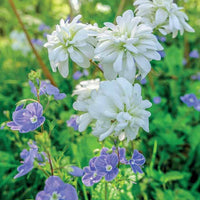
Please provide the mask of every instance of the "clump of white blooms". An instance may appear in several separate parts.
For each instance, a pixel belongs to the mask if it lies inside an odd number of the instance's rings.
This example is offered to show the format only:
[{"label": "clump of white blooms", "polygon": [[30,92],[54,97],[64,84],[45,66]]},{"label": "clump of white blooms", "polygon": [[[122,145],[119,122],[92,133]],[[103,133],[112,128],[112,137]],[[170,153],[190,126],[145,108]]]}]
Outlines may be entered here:
[{"label": "clump of white blooms", "polygon": [[136,7],[137,5],[136,14],[137,16],[141,16],[144,22],[151,26],[152,28],[156,28],[164,35],[171,33],[172,33],[173,38],[177,36],[179,30],[182,36],[185,30],[189,32],[194,32],[194,29],[185,21],[189,19],[188,18],[186,14],[182,11],[183,9],[182,7],[178,7],[177,4],[173,3],[173,0],[152,0],[154,1],[148,0],[136,0],[134,4]]},{"label": "clump of white blooms", "polygon": [[[100,79],[97,78],[97,79],[85,81],[80,82],[80,84],[76,86],[75,90],[73,92],[72,96],[77,95],[77,100],[73,105],[74,109],[85,112],[87,112],[89,106],[91,101],[91,92],[94,90],[98,91],[100,83]],[[90,121],[90,116],[89,119]]]},{"label": "clump of white blooms", "polygon": [[119,77],[123,77],[133,83],[136,75],[136,70],[137,68],[143,79],[150,71],[151,69],[150,61],[153,59],[156,60],[161,60],[160,53],[156,52],[163,49],[157,40],[157,39],[152,33],[152,28],[142,23],[142,17],[134,17],[133,11],[129,10],[124,12],[122,16],[118,16],[116,19],[117,25],[110,23],[105,23],[105,25],[108,29],[101,33],[97,37],[98,43],[95,50],[95,59],[99,61],[103,68],[105,78],[109,80],[115,79],[119,74]]},{"label": "clump of white blooms", "polygon": [[61,74],[63,77],[67,77],[69,72],[69,68],[68,67],[70,58],[73,61],[78,65],[84,68],[88,68],[90,66],[90,62],[89,60],[93,58],[94,54],[94,48],[96,41],[92,36],[91,38],[89,32],[87,29],[87,25],[84,24],[79,22],[81,15],[78,15],[78,16],[74,18],[72,22],[66,21],[66,22],[62,19],[61,18],[60,24],[56,26],[56,30],[50,35],[47,35],[48,42],[43,46],[49,49],[48,50],[49,58],[52,69],[54,72],[58,69]]},{"label": "clump of white blooms", "polygon": [[12,41],[12,46],[11,44],[12,49],[16,51],[17,50],[21,51],[24,54],[22,55],[27,55],[27,53],[31,51],[31,49],[26,38],[26,36],[23,32],[19,32],[15,30],[14,30],[10,33],[10,37]]},{"label": "clump of white blooms", "polygon": [[147,100],[142,100],[141,92],[141,88],[139,84],[132,85],[130,82],[123,78],[118,78],[115,80],[109,81],[105,81],[101,82],[98,90],[93,90],[91,93],[91,98],[89,99],[89,103],[87,107],[77,109],[77,105],[73,107],[77,110],[83,111],[87,112],[80,116],[78,120],[79,126],[79,131],[84,131],[91,122],[95,123],[92,133],[96,136],[99,137],[100,141],[104,140],[108,136],[114,133],[115,136],[121,137],[122,133],[126,137],[128,141],[134,139],[138,133],[140,126],[147,132],[149,132],[149,121],[150,113],[144,109],[151,107],[152,104]]}]

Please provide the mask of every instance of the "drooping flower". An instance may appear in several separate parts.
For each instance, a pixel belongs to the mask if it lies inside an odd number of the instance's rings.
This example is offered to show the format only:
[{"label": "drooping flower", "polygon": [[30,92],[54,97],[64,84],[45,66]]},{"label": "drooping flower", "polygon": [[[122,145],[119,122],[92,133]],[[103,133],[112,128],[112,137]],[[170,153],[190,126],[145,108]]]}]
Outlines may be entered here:
[{"label": "drooping flower", "polygon": [[116,177],[119,172],[119,169],[117,167],[118,161],[119,163],[118,157],[116,153],[111,153],[113,154],[104,155],[100,155],[102,156],[97,157],[94,163],[98,175],[105,176],[105,180],[107,181],[111,181],[112,180]]},{"label": "drooping flower", "polygon": [[36,197],[36,200],[78,200],[78,196],[77,193],[75,189],[72,185],[65,183],[57,176],[51,176],[46,180],[44,190],[39,192]]},{"label": "drooping flower", "polygon": [[137,151],[139,150],[134,150],[133,156],[132,157],[129,161],[129,163],[134,173],[140,172],[138,173],[143,173],[142,168],[141,170],[141,166],[145,163],[145,158],[142,154]]},{"label": "drooping flower", "polygon": [[44,122],[46,117],[42,116],[43,112],[43,108],[41,104],[39,103],[31,103],[27,105],[25,109],[23,109],[23,106],[21,106],[17,107],[12,116],[13,120],[13,121],[7,123],[7,127],[8,126],[13,130],[17,130],[21,133],[26,133],[34,130],[41,126]]},{"label": "drooping flower", "polygon": [[154,1],[148,0],[136,0],[134,4],[136,7],[137,5],[136,12],[136,16],[138,16],[142,17],[144,23],[148,24],[150,26],[154,29],[155,28],[157,29],[164,35],[171,33],[172,33],[173,38],[177,36],[178,32],[179,30],[182,36],[185,30],[189,32],[194,32],[194,29],[185,21],[189,19],[188,18],[186,14],[182,11],[183,7],[178,7],[177,4],[173,3],[173,0],[152,0]]},{"label": "drooping flower", "polygon": [[[40,82],[40,86],[39,84],[39,80],[38,82],[39,90],[39,96],[46,94],[47,95],[51,95],[49,96],[53,95],[55,100],[61,100],[65,98],[66,96],[66,94],[64,93],[60,93],[59,89],[51,84],[50,82],[44,80]],[[31,92],[37,97],[37,91],[35,86],[33,82],[31,81],[29,81],[29,84],[31,88]]]},{"label": "drooping flower", "polygon": [[100,62],[103,68],[105,78],[109,80],[115,79],[119,74],[119,77],[123,77],[133,83],[136,75],[136,70],[137,68],[142,77],[142,79],[150,72],[151,68],[150,61],[153,60],[160,60],[161,57],[157,51],[164,49],[160,44],[157,39],[152,33],[152,28],[146,25],[141,23],[142,21],[141,17],[134,17],[133,11],[129,10],[123,13],[123,15],[116,18],[117,25],[110,23],[105,23],[105,25],[108,29],[101,33],[97,37],[98,41],[97,46],[95,50],[95,59]]},{"label": "drooping flower", "polygon": [[79,177],[83,176],[84,172],[83,170],[76,166],[71,166],[70,169],[71,167],[72,171],[69,171],[69,174],[73,176]]},{"label": "drooping flower", "polygon": [[180,97],[181,101],[187,105],[189,107],[195,106],[196,105],[198,101],[197,97],[193,94],[187,94],[185,95]]},{"label": "drooping flower", "polygon": [[68,67],[70,58],[73,61],[78,65],[84,68],[89,68],[90,64],[89,60],[93,58],[94,50],[94,48],[96,41],[92,36],[91,38],[89,32],[87,29],[87,25],[86,25],[82,23],[78,22],[81,17],[81,15],[79,15],[73,19],[72,22],[66,21],[66,22],[62,19],[61,18],[60,24],[56,26],[56,30],[50,35],[47,35],[48,42],[44,45],[48,50],[49,58],[51,66],[53,71],[56,72],[58,67],[58,69],[60,73],[63,77],[67,77],[69,72],[69,68]]},{"label": "drooping flower", "polygon": [[141,92],[141,88],[139,84],[135,84],[134,86],[124,78],[119,78],[112,81],[105,81],[100,83],[100,87],[98,91],[94,90],[92,91],[91,96],[89,100],[89,105],[84,109],[79,109],[76,105],[74,108],[81,111],[87,111],[82,115],[81,115],[77,121],[79,124],[79,130],[80,132],[84,131],[91,122],[96,122],[92,132],[95,136],[99,137],[100,141],[104,140],[108,136],[114,133],[115,136],[119,136],[124,133],[128,141],[134,139],[138,133],[139,128],[142,127],[145,131],[149,132],[149,121],[150,113],[144,109],[151,107],[152,104],[147,100],[142,100]]},{"label": "drooping flower", "polygon": [[195,59],[199,58],[199,52],[196,50],[194,50],[190,52],[189,57],[193,58],[197,58]]},{"label": "drooping flower", "polygon": [[157,96],[159,97],[155,97],[154,96],[153,101],[155,104],[159,104],[161,101],[161,97]]},{"label": "drooping flower", "polygon": [[34,165],[34,160],[37,160],[40,165],[42,165],[45,161],[47,158],[46,159],[46,154],[44,152],[38,153],[38,148],[35,142],[33,140],[33,143],[28,143],[30,148],[30,150],[25,149],[21,152],[20,156],[24,161],[22,162],[23,164],[17,168],[17,169],[19,173],[13,178],[18,178],[25,175],[33,169]]},{"label": "drooping flower", "polygon": [[91,159],[89,163],[89,167],[86,167],[82,170],[84,170],[84,176],[82,177],[82,181],[84,185],[89,186],[91,186],[98,182],[102,179],[102,175],[97,174],[97,173],[94,163],[97,157],[95,157]]},{"label": "drooping flower", "polygon": [[73,127],[76,132],[78,129],[78,125],[76,119],[77,121],[78,116],[72,116],[67,122],[67,126],[69,127]]}]

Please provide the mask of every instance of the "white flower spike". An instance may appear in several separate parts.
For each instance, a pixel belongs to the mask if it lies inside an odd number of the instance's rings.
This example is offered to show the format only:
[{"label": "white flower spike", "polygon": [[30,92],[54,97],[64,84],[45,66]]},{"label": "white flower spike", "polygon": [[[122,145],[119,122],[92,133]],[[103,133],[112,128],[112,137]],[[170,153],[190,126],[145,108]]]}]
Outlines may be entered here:
[{"label": "white flower spike", "polygon": [[153,29],[156,28],[164,35],[166,35],[170,33],[172,33],[172,37],[174,38],[177,36],[178,32],[179,30],[182,36],[185,30],[189,32],[194,32],[194,29],[185,21],[189,19],[188,18],[186,14],[182,11],[183,9],[182,7],[178,7],[177,4],[173,3],[173,0],[152,0],[154,1],[148,0],[136,0],[134,4],[136,6],[137,6],[136,12],[136,16],[138,16],[142,17],[143,21],[152,27]]},{"label": "white flower spike", "polygon": [[150,61],[153,59],[156,60],[162,59],[157,51],[164,49],[159,43],[156,38],[152,33],[151,27],[141,23],[142,21],[141,17],[134,17],[133,11],[129,10],[124,12],[122,16],[118,16],[116,20],[117,25],[110,23],[105,23],[105,24],[109,30],[105,30],[104,32],[99,34],[97,38],[98,42],[97,46],[95,50],[95,59],[100,62],[103,68],[105,78],[109,80],[115,79],[118,75],[125,78],[132,83],[134,82],[136,74],[136,70],[137,68],[143,79],[150,71],[151,69]]},{"label": "white flower spike", "polygon": [[98,90],[93,90],[91,93],[91,97],[88,101],[87,107],[77,107],[77,102],[79,102],[79,106],[81,101],[74,102],[74,108],[77,110],[87,112],[80,116],[78,120],[79,126],[79,131],[84,131],[91,122],[95,122],[95,125],[92,132],[95,136],[99,137],[100,141],[104,140],[105,138],[113,133],[120,138],[124,138],[126,137],[128,141],[134,139],[138,133],[140,126],[147,132],[149,132],[149,121],[150,113],[144,109],[151,107],[152,104],[147,100],[142,100],[141,92],[141,88],[139,84],[132,86],[130,82],[123,78],[119,78],[111,81],[105,81],[101,82]]},{"label": "white flower spike", "polygon": [[58,67],[58,69],[60,73],[63,77],[67,77],[69,72],[69,68],[68,67],[70,58],[73,61],[78,65],[84,68],[89,68],[90,64],[89,60],[93,58],[94,54],[94,46],[96,41],[92,36],[91,38],[89,32],[87,29],[87,25],[80,23],[79,20],[81,17],[81,15],[76,16],[71,23],[68,21],[65,22],[62,18],[60,24],[56,26],[56,30],[50,35],[46,36],[48,41],[44,46],[48,49],[49,58],[51,66],[53,71],[56,72]]}]

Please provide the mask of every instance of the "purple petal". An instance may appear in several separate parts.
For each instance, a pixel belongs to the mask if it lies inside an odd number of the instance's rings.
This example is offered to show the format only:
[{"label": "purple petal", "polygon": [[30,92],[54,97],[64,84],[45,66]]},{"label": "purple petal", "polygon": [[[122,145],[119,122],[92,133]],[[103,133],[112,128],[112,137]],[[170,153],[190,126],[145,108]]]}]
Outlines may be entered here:
[{"label": "purple petal", "polygon": [[109,163],[112,167],[116,167],[116,166],[118,163],[119,162],[118,157],[116,153],[111,153],[113,154],[108,155],[106,159],[107,163],[108,165]]},{"label": "purple petal", "polygon": [[139,166],[135,164],[131,164],[131,159],[130,161],[130,165],[134,173],[140,172],[138,173],[143,173],[143,172]]},{"label": "purple petal", "polygon": [[20,153],[20,157],[25,160],[29,155],[29,151],[26,149],[25,149]]},{"label": "purple petal", "polygon": [[124,164],[128,164],[128,160],[127,162],[125,155],[126,155],[126,149],[124,148],[119,148],[119,156],[120,162]]},{"label": "purple petal", "polygon": [[78,200],[78,196],[76,190],[72,185],[68,184],[64,184],[64,188],[62,188],[59,192],[60,195],[61,193],[61,197],[62,199],[71,200]]},{"label": "purple petal", "polygon": [[42,116],[43,110],[43,108],[41,104],[39,103],[31,103],[27,105],[26,108],[29,112],[30,110],[30,112],[38,117]]},{"label": "purple petal", "polygon": [[78,167],[74,166],[72,166],[70,167],[74,170],[68,173],[72,175],[72,176],[76,176],[79,177],[83,176],[84,172],[83,170]]},{"label": "purple petal", "polygon": [[83,73],[79,71],[76,71],[73,75],[73,79],[76,80],[80,79],[83,75]]},{"label": "purple petal", "polygon": [[12,122],[9,122],[8,121],[7,126],[11,128],[11,130],[20,130],[21,126],[16,124],[15,122],[11,121]]},{"label": "purple petal", "polygon": [[96,171],[95,164],[95,160],[96,162],[97,157],[93,157],[92,160],[91,158],[89,162],[90,170],[95,171]]},{"label": "purple petal", "polygon": [[145,162],[145,158],[142,154],[137,151],[139,150],[134,150],[133,157],[132,158],[135,162],[135,164],[139,165],[143,165]]},{"label": "purple petal", "polygon": [[105,174],[105,179],[106,181],[110,181],[114,179],[117,175],[119,173],[119,169],[117,168],[114,169],[109,172],[107,172],[106,176]]},{"label": "purple petal", "polygon": [[98,175],[105,175],[106,173],[106,167],[107,165],[106,160],[106,156],[100,156],[98,157],[97,157],[94,164],[95,164],[95,167],[97,171]]},{"label": "purple petal", "polygon": [[33,82],[29,80],[29,84],[31,88],[31,92],[36,96],[37,96],[37,91],[35,86]]},{"label": "purple petal", "polygon": [[15,110],[15,111],[19,111],[19,110],[23,109],[24,105],[25,104],[20,104],[22,105],[17,106]]},{"label": "purple petal", "polygon": [[61,100],[65,98],[66,96],[66,94],[64,93],[59,93],[58,95],[54,95],[54,99],[57,100]]},{"label": "purple petal", "polygon": [[31,112],[29,110],[25,109],[20,109],[22,110],[16,111],[13,113],[13,121],[18,125],[30,124],[31,123],[30,119],[32,116]]},{"label": "purple petal", "polygon": [[44,191],[48,193],[51,193],[55,191],[59,192],[60,188],[64,187],[65,183],[57,176],[51,176],[46,180],[45,185]]},{"label": "purple petal", "polygon": [[110,150],[108,148],[104,147],[103,147],[101,151],[100,155],[108,155],[108,153],[106,153]]},{"label": "purple petal", "polygon": [[49,200],[50,198],[50,194],[49,194],[44,191],[42,191],[38,193],[36,197],[36,200]]}]

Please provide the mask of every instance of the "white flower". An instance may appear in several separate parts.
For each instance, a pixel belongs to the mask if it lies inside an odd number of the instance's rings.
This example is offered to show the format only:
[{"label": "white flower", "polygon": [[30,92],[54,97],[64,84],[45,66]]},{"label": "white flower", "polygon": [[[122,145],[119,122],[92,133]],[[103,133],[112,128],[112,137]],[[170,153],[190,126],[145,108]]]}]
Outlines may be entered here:
[{"label": "white flower", "polygon": [[95,122],[95,125],[92,132],[95,136],[99,137],[100,141],[105,139],[105,138],[113,133],[121,139],[126,137],[128,141],[134,139],[138,133],[140,127],[142,127],[145,131],[149,132],[149,121],[150,113],[144,109],[151,107],[152,104],[147,100],[142,100],[141,92],[141,88],[139,84],[132,86],[130,82],[123,78],[117,78],[116,80],[108,81],[101,82],[98,90],[94,90],[92,91],[88,106],[85,110],[86,113],[80,116],[78,120],[79,126],[79,131],[84,131],[91,122]]},{"label": "white flower", "polygon": [[177,36],[178,32],[179,30],[182,36],[185,30],[189,32],[194,32],[194,29],[185,21],[189,19],[188,18],[186,14],[182,11],[183,7],[178,7],[177,4],[173,3],[173,0],[152,0],[154,1],[148,0],[136,0],[134,4],[136,6],[138,6],[136,10],[136,16],[140,16],[143,18],[144,22],[148,24],[154,28],[158,28],[159,31],[164,35],[171,33],[172,33],[173,38]]},{"label": "white flower", "polygon": [[80,66],[84,68],[89,68],[90,64],[89,60],[93,58],[94,51],[94,47],[96,40],[92,37],[90,37],[90,36],[87,29],[87,25],[78,22],[81,17],[81,15],[76,16],[71,23],[68,21],[65,22],[62,18],[60,22],[60,23],[61,24],[56,26],[56,30],[50,35],[47,36],[48,42],[43,46],[47,48],[48,48],[49,58],[52,69],[54,72],[58,69],[61,74],[63,77],[67,77],[69,72],[68,63],[69,65],[69,58],[73,61]]},{"label": "white flower", "polygon": [[120,77],[124,77],[131,82],[134,82],[135,77],[136,73],[136,67],[143,78],[150,72],[151,68],[150,62],[152,59],[156,60],[160,60],[160,55],[156,52],[163,49],[159,43],[156,38],[152,33],[152,28],[140,22],[142,21],[141,17],[135,17],[132,11],[128,9],[123,15],[116,18],[117,25],[110,23],[104,23],[110,30],[106,30],[102,33],[99,34],[97,38],[98,42],[97,46],[95,50],[95,59],[100,62],[103,68],[105,78],[109,80],[115,79],[119,75]]},{"label": "white flower", "polygon": [[31,51],[31,49],[28,42],[26,37],[24,33],[23,32],[19,32],[15,30],[10,33],[10,37],[12,41],[12,46],[11,46],[13,50],[18,50],[22,51],[23,55],[27,55],[27,53]]},{"label": "white flower", "polygon": [[78,95],[77,100],[73,105],[76,110],[85,111],[87,111],[89,103],[90,103],[91,93],[94,90],[98,91],[97,90],[99,89],[100,79],[96,78],[98,79],[93,80],[89,80],[80,82],[80,84],[76,86],[75,90],[73,92],[72,96],[77,95]]}]

